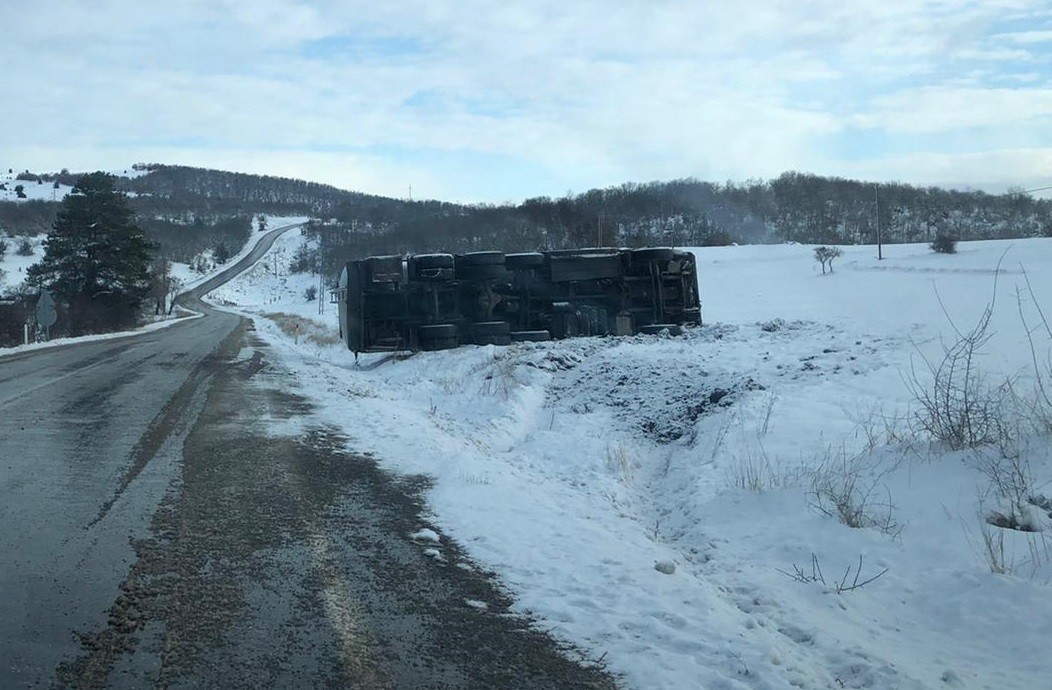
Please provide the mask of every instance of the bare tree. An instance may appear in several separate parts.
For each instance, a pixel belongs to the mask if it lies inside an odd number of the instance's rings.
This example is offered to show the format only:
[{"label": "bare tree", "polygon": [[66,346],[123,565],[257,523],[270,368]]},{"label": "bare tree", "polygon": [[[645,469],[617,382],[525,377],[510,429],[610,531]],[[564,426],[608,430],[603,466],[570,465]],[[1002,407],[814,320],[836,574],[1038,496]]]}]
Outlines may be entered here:
[{"label": "bare tree", "polygon": [[843,252],[839,247],[823,246],[815,247],[814,252],[815,260],[819,262],[822,268],[823,275],[825,275],[827,265],[829,269],[829,273],[833,273],[833,260],[841,256]]},{"label": "bare tree", "polygon": [[149,270],[150,284],[150,296],[155,302],[155,315],[160,315],[167,312],[167,303],[173,278],[171,271],[171,262],[163,258],[158,258],[151,262]]}]

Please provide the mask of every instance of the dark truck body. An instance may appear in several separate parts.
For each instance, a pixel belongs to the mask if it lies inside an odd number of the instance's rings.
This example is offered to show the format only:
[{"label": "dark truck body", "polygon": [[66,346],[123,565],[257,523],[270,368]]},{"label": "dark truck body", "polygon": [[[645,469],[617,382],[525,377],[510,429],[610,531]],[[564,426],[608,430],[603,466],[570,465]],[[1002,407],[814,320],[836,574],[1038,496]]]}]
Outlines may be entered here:
[{"label": "dark truck body", "polygon": [[445,349],[463,344],[506,344],[519,341],[599,335],[628,335],[665,330],[678,332],[683,325],[700,324],[701,318],[695,258],[691,253],[667,248],[624,249],[602,248],[513,254],[495,252],[373,257],[346,263],[332,297],[339,306],[340,332],[349,349],[357,352]]}]

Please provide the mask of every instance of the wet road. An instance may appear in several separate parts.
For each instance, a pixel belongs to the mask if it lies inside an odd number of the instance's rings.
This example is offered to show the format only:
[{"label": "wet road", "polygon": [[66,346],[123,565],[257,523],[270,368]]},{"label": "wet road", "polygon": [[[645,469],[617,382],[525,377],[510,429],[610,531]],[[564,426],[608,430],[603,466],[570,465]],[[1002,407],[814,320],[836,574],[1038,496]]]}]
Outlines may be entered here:
[{"label": "wet road", "polygon": [[467,561],[454,543],[419,544],[408,536],[427,524],[421,509],[426,480],[385,476],[369,459],[349,453],[339,430],[314,425],[308,402],[289,393],[290,377],[272,362],[244,319],[208,310],[205,316],[150,334],[0,359],[0,687],[410,687],[612,687],[607,675],[570,661],[554,642],[506,612],[510,602],[491,578]]}]

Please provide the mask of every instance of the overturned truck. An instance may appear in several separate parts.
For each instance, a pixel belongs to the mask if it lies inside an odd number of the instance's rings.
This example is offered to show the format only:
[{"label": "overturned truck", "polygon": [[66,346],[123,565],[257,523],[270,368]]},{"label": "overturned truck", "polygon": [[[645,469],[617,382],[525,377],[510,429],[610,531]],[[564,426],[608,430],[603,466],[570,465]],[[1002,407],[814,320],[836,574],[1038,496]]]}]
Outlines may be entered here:
[{"label": "overturned truck", "polygon": [[536,341],[582,336],[669,332],[678,333],[684,325],[699,324],[701,319],[695,258],[691,253],[663,247],[636,249],[607,248],[506,254],[495,251],[466,253],[371,257],[346,263],[331,299],[339,305],[340,334],[353,352],[448,349],[463,344],[505,345],[518,341]]}]

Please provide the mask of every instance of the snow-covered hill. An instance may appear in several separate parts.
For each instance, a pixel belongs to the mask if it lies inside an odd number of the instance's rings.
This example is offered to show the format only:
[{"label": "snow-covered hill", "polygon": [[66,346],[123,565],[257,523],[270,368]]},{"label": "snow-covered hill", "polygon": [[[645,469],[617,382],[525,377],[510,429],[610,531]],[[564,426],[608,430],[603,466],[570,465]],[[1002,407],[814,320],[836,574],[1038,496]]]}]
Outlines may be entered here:
[{"label": "snow-covered hill", "polygon": [[[318,404],[318,423],[342,428],[354,450],[371,453],[389,470],[434,476],[428,497],[435,525],[457,540],[481,566],[495,570],[516,596],[517,608],[639,688],[1040,688],[1052,678],[1047,642],[1052,634],[1052,500],[1049,432],[1030,423],[1050,409],[1033,403],[1034,363],[1047,376],[1052,337],[1037,307],[1051,315],[1052,240],[968,243],[950,257],[917,245],[888,246],[880,262],[873,247],[847,247],[833,274],[822,276],[805,245],[747,246],[696,250],[707,324],[679,338],[641,337],[465,348],[382,363],[379,356],[363,356],[360,367],[336,339],[333,307],[324,315],[302,295],[317,278],[287,275],[287,263],[302,237],[286,236],[264,264],[213,295],[217,302],[257,314],[257,328],[293,375],[288,386]],[[1019,408],[1002,407],[998,447],[953,451],[921,431],[911,381],[924,390],[932,381],[923,359],[933,362],[977,322],[996,293],[988,339],[972,360],[992,387],[1010,377]],[[1036,532],[994,527],[998,513]],[[439,550],[435,567],[454,567]]]}]

